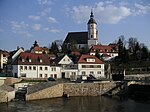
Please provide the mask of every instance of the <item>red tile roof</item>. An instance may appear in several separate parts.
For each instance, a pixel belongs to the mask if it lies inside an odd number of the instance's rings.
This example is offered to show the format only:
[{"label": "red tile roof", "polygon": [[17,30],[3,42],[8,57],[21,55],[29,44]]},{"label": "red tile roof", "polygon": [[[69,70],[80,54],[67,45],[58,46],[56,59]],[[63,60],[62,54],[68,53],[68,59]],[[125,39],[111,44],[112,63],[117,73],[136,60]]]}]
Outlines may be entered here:
[{"label": "red tile roof", "polygon": [[36,45],[33,49],[36,51],[41,51],[42,53],[42,48],[37,46]]},{"label": "red tile roof", "polygon": [[[78,63],[91,64],[104,64],[104,62],[99,59],[95,56],[94,55],[90,55],[86,54],[87,55],[82,55],[79,60]],[[95,62],[87,62],[87,59],[95,59]]]},{"label": "red tile roof", "polygon": [[80,56],[81,54],[82,53],[75,51],[77,52],[73,52],[72,50],[71,54],[74,55]]},{"label": "red tile roof", "polygon": [[[32,53],[22,52],[16,59],[12,64],[15,65],[49,65],[50,63],[48,58],[47,58],[42,54],[38,54]],[[29,59],[31,59],[31,62],[29,62]],[[42,62],[39,61],[42,60]]]},{"label": "red tile roof", "polygon": [[91,52],[97,53],[96,52],[97,49],[99,53],[111,53],[115,52],[113,53],[118,52],[114,50],[111,46],[105,45],[96,45],[92,46],[92,47],[90,51]]}]

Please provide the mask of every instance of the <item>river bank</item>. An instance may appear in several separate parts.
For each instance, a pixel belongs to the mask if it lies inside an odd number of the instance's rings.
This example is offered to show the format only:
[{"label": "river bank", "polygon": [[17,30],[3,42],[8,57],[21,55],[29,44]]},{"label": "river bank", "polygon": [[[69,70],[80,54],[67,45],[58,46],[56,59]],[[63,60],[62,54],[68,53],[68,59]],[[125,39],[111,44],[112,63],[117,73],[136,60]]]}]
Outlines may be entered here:
[{"label": "river bank", "polygon": [[7,105],[6,103],[0,104],[1,110],[1,112],[149,112],[150,108],[150,104],[148,103],[142,102],[138,102],[131,99],[127,99],[121,100],[117,97],[111,97],[113,98],[101,96],[95,96],[91,97],[89,96],[87,97],[78,97],[60,98],[56,98],[41,100],[25,101],[21,101],[9,102]]}]

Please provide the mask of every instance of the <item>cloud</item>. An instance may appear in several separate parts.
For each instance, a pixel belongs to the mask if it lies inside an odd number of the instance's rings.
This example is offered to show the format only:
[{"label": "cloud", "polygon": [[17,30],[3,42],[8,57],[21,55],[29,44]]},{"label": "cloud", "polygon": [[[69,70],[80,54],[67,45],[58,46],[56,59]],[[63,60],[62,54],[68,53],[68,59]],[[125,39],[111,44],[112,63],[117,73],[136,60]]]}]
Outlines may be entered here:
[{"label": "cloud", "polygon": [[27,17],[30,19],[37,20],[41,19],[40,18],[40,16],[35,16],[31,15]]},{"label": "cloud", "polygon": [[34,24],[32,27],[32,29],[37,30],[37,31],[41,29],[41,24]]},{"label": "cloud", "polygon": [[60,30],[58,29],[51,29],[47,27],[43,28],[44,31],[49,32],[56,33],[60,33]]},{"label": "cloud", "polygon": [[51,12],[51,8],[49,7],[47,8],[46,8],[41,12],[41,16],[44,16]]},{"label": "cloud", "polygon": [[146,5],[142,5],[142,4],[135,3],[134,6],[135,4],[135,10],[132,11],[134,11],[134,15],[142,15],[146,14],[150,12],[150,4]]},{"label": "cloud", "polygon": [[15,21],[11,21],[10,23],[12,32],[16,34],[18,34],[22,35],[26,37],[32,37],[32,34],[29,33],[29,31],[27,31],[27,29],[29,25],[24,22],[25,21],[19,22]]},{"label": "cloud", "polygon": [[38,0],[38,3],[41,5],[51,5],[52,4],[52,0]]},{"label": "cloud", "polygon": [[49,23],[57,23],[57,20],[56,19],[52,17],[48,17],[47,20]]},{"label": "cloud", "polygon": [[50,32],[55,33],[59,33],[61,31],[58,29],[51,29]]},{"label": "cloud", "polygon": [[14,30],[22,30],[27,28],[28,26],[28,24],[27,24],[23,21],[19,23],[20,22],[12,21],[10,22],[11,26],[11,29]]},{"label": "cloud", "polygon": [[43,8],[41,12],[40,13],[41,16],[45,16],[51,12],[51,6],[53,2],[53,0],[37,0],[39,5]]},{"label": "cloud", "polygon": [[116,24],[125,18],[131,15],[132,13],[130,8],[123,6],[118,6],[120,7],[110,4],[109,5],[107,1],[107,5],[105,2],[100,2],[96,4],[95,7],[88,6],[84,5],[76,6],[73,7],[70,12],[71,14],[71,15],[76,22],[80,24],[81,23],[85,22],[86,20],[86,23],[89,18],[90,10],[93,9],[94,11],[94,15],[96,15],[95,17],[97,21],[97,22],[104,23],[112,24]]}]

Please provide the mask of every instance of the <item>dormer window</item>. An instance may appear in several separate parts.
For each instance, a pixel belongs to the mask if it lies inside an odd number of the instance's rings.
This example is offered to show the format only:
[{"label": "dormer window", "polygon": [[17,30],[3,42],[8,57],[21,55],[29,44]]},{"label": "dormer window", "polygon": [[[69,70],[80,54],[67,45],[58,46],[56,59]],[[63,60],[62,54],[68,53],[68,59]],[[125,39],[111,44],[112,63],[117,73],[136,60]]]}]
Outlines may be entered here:
[{"label": "dormer window", "polygon": [[21,62],[24,62],[25,61],[21,56],[20,58]]},{"label": "dormer window", "polygon": [[95,59],[93,58],[87,58],[86,61],[89,62],[95,62]]},{"label": "dormer window", "polygon": [[41,64],[43,62],[41,58],[40,61]]},{"label": "dormer window", "polygon": [[26,61],[22,58],[21,61],[24,62]]},{"label": "dormer window", "polygon": [[27,61],[31,62],[33,61],[29,58],[29,60]]}]

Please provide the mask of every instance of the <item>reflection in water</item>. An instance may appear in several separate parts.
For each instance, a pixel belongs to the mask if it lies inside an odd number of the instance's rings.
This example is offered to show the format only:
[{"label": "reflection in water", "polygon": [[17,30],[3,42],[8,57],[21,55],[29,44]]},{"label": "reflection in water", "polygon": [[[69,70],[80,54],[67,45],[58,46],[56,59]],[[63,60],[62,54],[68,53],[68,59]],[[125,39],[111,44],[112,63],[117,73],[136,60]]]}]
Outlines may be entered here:
[{"label": "reflection in water", "polygon": [[98,97],[71,97],[69,98],[59,98],[43,100],[29,101],[23,102],[25,101],[20,101],[12,102],[8,103],[8,106],[6,103],[0,104],[0,112],[150,112],[150,104],[139,103],[129,99],[124,101],[119,100],[119,98]]}]

